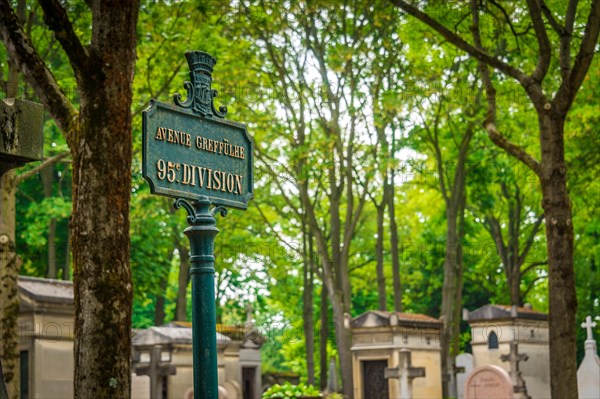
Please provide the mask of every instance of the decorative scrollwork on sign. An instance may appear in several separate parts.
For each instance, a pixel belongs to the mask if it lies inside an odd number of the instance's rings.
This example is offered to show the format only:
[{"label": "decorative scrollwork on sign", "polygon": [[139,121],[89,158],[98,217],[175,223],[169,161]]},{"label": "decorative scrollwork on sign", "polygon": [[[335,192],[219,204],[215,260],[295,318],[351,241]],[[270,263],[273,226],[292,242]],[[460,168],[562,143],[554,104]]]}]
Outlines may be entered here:
[{"label": "decorative scrollwork on sign", "polygon": [[175,209],[178,209],[182,207],[186,210],[188,214],[187,221],[190,225],[193,225],[196,221],[196,211],[192,205],[187,201],[184,199],[180,198],[176,199],[173,205]]},{"label": "decorative scrollwork on sign", "polygon": [[228,209],[223,206],[216,206],[211,210],[211,214],[214,216],[216,213],[220,213],[221,217],[226,217],[228,213]]},{"label": "decorative scrollwork on sign", "polygon": [[190,81],[185,81],[183,86],[187,93],[187,97],[185,101],[182,101],[182,97],[179,93],[175,93],[174,96],[174,100],[175,104],[181,107],[186,108],[190,108],[192,105],[194,97],[194,90],[193,85]]},{"label": "decorative scrollwork on sign", "polygon": [[190,71],[189,73],[191,81],[184,82],[184,87],[187,93],[186,101],[182,101],[182,97],[178,92],[174,96],[174,101],[176,105],[184,108],[188,108],[204,117],[209,117],[216,116],[224,119],[228,109],[223,105],[217,110],[214,104],[214,98],[218,95],[217,91],[211,88],[213,67],[216,63],[216,59],[209,54],[201,51],[187,51],[185,55]]}]

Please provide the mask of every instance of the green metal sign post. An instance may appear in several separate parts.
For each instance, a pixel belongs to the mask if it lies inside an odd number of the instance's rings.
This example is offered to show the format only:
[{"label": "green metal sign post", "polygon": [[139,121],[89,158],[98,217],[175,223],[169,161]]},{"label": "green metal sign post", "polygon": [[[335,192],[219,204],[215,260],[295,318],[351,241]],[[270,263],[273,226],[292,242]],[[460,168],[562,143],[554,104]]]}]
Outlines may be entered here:
[{"label": "green metal sign post", "polygon": [[188,95],[184,102],[179,94],[174,95],[175,106],[152,100],[148,109],[143,112],[143,176],[149,183],[152,193],[176,198],[174,205],[176,209],[183,207],[188,213],[187,219],[189,226],[184,231],[190,242],[190,249],[192,296],[192,314],[194,393],[194,399],[218,399],[218,386],[215,295],[214,240],[219,231],[216,225],[215,212],[225,216],[229,207],[245,210],[253,196],[253,143],[247,133],[245,125],[223,119],[227,111],[225,107],[215,108],[213,100],[217,92],[211,88],[213,67],[217,61],[210,55],[200,51],[185,52],[190,70],[190,81],[183,83]]}]

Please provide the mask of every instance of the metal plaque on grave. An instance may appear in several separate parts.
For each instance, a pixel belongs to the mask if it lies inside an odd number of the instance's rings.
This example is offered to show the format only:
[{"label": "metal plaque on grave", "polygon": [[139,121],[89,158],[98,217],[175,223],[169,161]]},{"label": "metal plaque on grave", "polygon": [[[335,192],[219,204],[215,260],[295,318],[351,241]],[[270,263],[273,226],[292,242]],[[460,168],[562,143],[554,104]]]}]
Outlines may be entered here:
[{"label": "metal plaque on grave", "polygon": [[213,99],[217,94],[211,87],[211,75],[215,61],[209,54],[198,52],[187,52],[186,56],[190,69],[191,82],[185,82],[187,97],[184,102],[177,93],[174,99],[176,106],[152,100],[148,109],[143,112],[143,156],[142,169],[144,178],[149,182],[152,193],[191,200],[198,200],[202,196],[206,197],[215,205],[221,205],[241,209],[247,209],[249,200],[253,198],[252,141],[244,124],[223,119],[227,110],[223,107],[219,110],[215,109]]}]

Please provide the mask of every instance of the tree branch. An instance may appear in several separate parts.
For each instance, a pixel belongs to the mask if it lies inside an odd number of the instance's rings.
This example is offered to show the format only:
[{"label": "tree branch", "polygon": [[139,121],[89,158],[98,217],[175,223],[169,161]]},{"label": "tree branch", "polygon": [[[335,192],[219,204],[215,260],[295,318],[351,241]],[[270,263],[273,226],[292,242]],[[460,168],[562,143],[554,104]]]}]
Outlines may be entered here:
[{"label": "tree branch", "polygon": [[490,213],[484,218],[485,223],[484,225],[492,237],[494,241],[496,246],[497,252],[501,259],[506,272],[508,277],[509,270],[510,268],[508,254],[506,245],[505,245],[501,227],[498,219]]},{"label": "tree branch", "polygon": [[562,83],[556,96],[557,98],[562,97],[566,100],[565,108],[562,112],[566,113],[575,97],[575,96],[585,77],[594,56],[595,48],[597,46],[600,29],[600,0],[594,0],[591,7],[590,13],[588,17],[582,42],[576,57],[568,79]]},{"label": "tree branch", "polygon": [[540,0],[540,6],[543,13],[550,25],[556,33],[561,37],[564,33],[565,29],[559,23],[554,16],[552,12],[547,5],[544,0]]},{"label": "tree branch", "polygon": [[301,251],[297,248],[296,248],[287,242],[289,241],[283,239],[283,237],[279,234],[275,228],[275,227],[268,219],[260,207],[257,203],[256,208],[264,221],[270,227],[272,232],[283,245],[291,250],[301,256],[303,255]]},{"label": "tree branch", "polygon": [[546,29],[542,17],[542,11],[540,7],[539,0],[527,0],[527,4],[538,44],[538,61],[535,69],[531,76],[536,82],[541,83],[546,75],[550,64],[552,51]]},{"label": "tree branch", "polygon": [[561,74],[563,81],[568,80],[568,77],[571,70],[571,43],[576,13],[578,4],[578,0],[570,0],[567,9],[563,34],[560,37],[560,62]]},{"label": "tree branch", "polygon": [[54,77],[39,55],[29,39],[24,32],[22,27],[8,0],[0,0],[0,18],[3,22],[0,26],[0,36],[11,57],[17,64],[26,81],[34,88],[36,94],[61,129],[71,149],[76,145],[75,140],[76,131],[78,126],[78,113],[69,101],[59,86]]},{"label": "tree branch", "polygon": [[533,280],[532,280],[524,292],[523,292],[521,297],[524,298],[527,296],[530,291],[535,285],[536,282],[543,279],[547,277],[548,276],[538,276]]},{"label": "tree branch", "polygon": [[15,184],[17,185],[49,166],[60,161],[70,154],[69,152],[65,152],[56,155],[45,160],[40,164],[31,170],[28,171],[15,177]]},{"label": "tree branch", "polygon": [[54,32],[55,36],[65,51],[73,68],[78,82],[82,82],[86,75],[84,71],[89,60],[89,56],[86,50],[81,43],[62,4],[57,0],[38,0],[39,3],[44,13],[44,21],[50,30]]},{"label": "tree branch", "polygon": [[403,0],[390,0],[397,6],[410,15],[418,19],[436,31],[452,44],[458,48],[466,52],[471,56],[479,61],[496,69],[517,80],[526,90],[530,96],[538,97],[538,93],[534,93],[532,87],[532,79],[520,70],[496,58],[491,56],[482,50],[475,47],[467,42],[459,36],[448,29],[440,23],[425,13],[421,11],[416,7]]},{"label": "tree branch", "polygon": [[547,260],[543,260],[545,261],[534,262],[528,265],[528,266],[521,270],[521,275],[522,275],[539,266],[545,265],[549,262]]},{"label": "tree branch", "polygon": [[523,250],[519,256],[519,264],[523,264],[534,242],[535,237],[544,219],[544,215],[543,214],[539,216],[534,225],[526,242],[525,246]]},{"label": "tree branch", "polygon": [[[491,80],[490,73],[487,65],[483,62],[479,60],[478,67],[486,93],[487,102],[488,106],[486,119],[484,125],[490,139],[498,146],[503,149],[509,154],[518,159],[526,165],[540,177],[541,172],[541,164],[529,154],[521,147],[511,142],[499,132],[496,126],[496,91]],[[476,48],[482,51],[482,44],[479,27],[479,14],[476,5],[476,1],[471,1],[473,23],[471,29]]]},{"label": "tree branch", "polygon": [[537,176],[541,176],[541,163],[534,158],[522,147],[513,143],[501,134],[498,130],[494,122],[486,120],[485,125],[489,138],[498,146],[503,149],[512,156],[518,159],[531,169]]}]

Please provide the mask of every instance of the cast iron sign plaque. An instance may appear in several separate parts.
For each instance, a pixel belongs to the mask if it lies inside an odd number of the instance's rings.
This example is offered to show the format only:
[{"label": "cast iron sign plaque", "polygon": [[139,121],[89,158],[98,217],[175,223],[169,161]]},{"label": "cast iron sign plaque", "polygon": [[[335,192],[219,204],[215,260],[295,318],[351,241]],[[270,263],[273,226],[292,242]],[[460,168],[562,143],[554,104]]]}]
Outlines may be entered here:
[{"label": "cast iron sign plaque", "polygon": [[143,138],[143,149],[142,170],[144,178],[148,181],[152,193],[191,200],[198,200],[203,196],[207,197],[213,204],[247,210],[249,200],[253,197],[253,143],[247,132],[245,125],[224,119],[226,108],[215,109],[213,99],[217,95],[216,91],[211,89],[212,71],[216,60],[207,53],[195,51],[185,53],[189,65],[191,82],[184,83],[187,93],[186,101],[182,101],[179,93],[174,96],[175,106],[153,100],[143,114],[142,134]]}]

